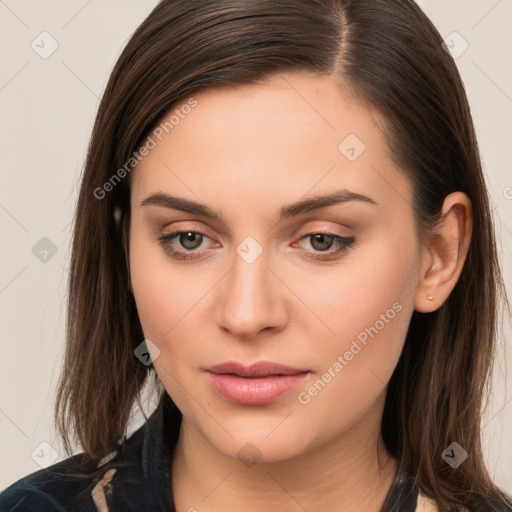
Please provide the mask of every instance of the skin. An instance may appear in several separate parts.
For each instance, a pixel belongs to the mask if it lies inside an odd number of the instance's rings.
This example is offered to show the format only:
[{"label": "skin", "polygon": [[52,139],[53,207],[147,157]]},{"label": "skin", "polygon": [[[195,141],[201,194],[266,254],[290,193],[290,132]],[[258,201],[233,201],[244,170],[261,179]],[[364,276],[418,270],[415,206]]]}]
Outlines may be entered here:
[{"label": "skin", "polygon": [[[413,310],[431,312],[441,305],[455,286],[465,258],[471,232],[471,206],[468,197],[458,191],[445,198],[443,222],[426,246],[419,243],[411,205],[412,195],[410,179],[390,159],[378,115],[343,92],[332,77],[292,73],[276,76],[259,85],[210,89],[194,94],[197,104],[141,161],[131,176],[130,266],[132,287],[144,333],[161,351],[153,364],[164,386],[184,416],[172,462],[172,485],[177,511],[274,510],[326,510],[379,511],[395,476],[396,465],[383,446],[380,429],[387,385],[399,358]],[[203,367],[230,360],[250,364],[263,359],[311,370],[304,384],[270,403],[256,406],[230,403],[211,389]],[[396,302],[402,308],[307,405],[299,402],[298,393],[309,389],[365,329],[373,325]],[[343,188],[370,197],[377,205],[354,200],[279,221],[278,212],[286,204]],[[141,202],[155,192],[163,192],[205,204],[220,214],[221,221]],[[173,259],[158,242],[158,236],[180,230],[207,233],[188,260]],[[326,251],[306,234],[325,232],[355,238],[355,244],[324,262],[314,259],[338,248],[336,242]],[[367,148],[351,162],[337,148],[348,134],[356,134]],[[264,252],[249,264],[235,250],[247,236],[253,236]],[[248,442],[257,447],[259,460],[249,467],[241,459]],[[176,235],[172,244],[177,251],[188,252]],[[420,499],[417,510],[436,510]]]}]

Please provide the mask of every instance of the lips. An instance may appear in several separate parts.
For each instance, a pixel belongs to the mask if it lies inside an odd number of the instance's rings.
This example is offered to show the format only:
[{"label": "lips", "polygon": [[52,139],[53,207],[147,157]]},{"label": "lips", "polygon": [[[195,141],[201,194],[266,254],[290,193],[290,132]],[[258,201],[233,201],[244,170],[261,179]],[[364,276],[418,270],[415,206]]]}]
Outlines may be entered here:
[{"label": "lips", "polygon": [[231,361],[205,368],[205,370],[215,374],[226,374],[237,375],[241,377],[261,377],[273,375],[292,375],[307,372],[310,370],[295,368],[277,363],[262,361],[251,365],[247,367],[240,363]]},{"label": "lips", "polygon": [[247,367],[238,362],[228,362],[205,368],[209,383],[216,392],[225,399],[231,402],[247,405],[261,405],[272,401],[290,391],[304,381],[306,377],[310,374],[309,370],[294,368],[285,365],[263,361]]}]

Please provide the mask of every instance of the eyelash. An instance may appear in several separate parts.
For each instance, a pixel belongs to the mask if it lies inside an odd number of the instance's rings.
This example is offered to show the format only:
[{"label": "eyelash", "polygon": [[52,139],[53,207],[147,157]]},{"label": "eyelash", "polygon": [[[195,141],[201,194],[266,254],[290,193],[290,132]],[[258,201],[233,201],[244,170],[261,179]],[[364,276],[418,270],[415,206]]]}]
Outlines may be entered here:
[{"label": "eyelash", "polygon": [[[313,231],[302,236],[299,240],[307,239],[315,235],[322,235],[331,237],[340,245],[339,249],[322,251],[313,251],[319,254],[326,254],[328,257],[320,256],[309,256],[315,260],[326,261],[332,259],[338,255],[342,255],[348,251],[355,243],[355,237],[344,237],[331,232],[321,231]],[[184,230],[172,232],[164,235],[157,236],[159,243],[167,254],[172,258],[180,260],[198,259],[194,257],[196,253],[191,251],[182,252],[172,247],[171,240],[182,234],[192,233],[201,235],[207,238],[211,238],[207,234],[201,231],[193,230]],[[199,251],[196,249],[192,251]],[[311,251],[305,250],[307,252]]]}]

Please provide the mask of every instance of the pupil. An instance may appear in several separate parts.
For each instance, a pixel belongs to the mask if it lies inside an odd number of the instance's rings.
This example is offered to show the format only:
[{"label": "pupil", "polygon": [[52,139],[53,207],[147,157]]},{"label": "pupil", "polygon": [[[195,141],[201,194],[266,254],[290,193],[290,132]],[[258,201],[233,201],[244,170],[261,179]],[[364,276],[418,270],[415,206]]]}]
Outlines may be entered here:
[{"label": "pupil", "polygon": [[[193,249],[200,245],[200,244],[202,240],[202,235],[192,232],[187,232],[186,234],[182,235],[181,234],[181,238],[185,237],[182,243],[183,246],[189,249]],[[193,240],[197,237],[199,239],[199,243],[197,243],[197,240]]]},{"label": "pupil", "polygon": [[[320,234],[315,234],[314,237],[314,242],[318,241],[318,242],[323,245],[317,249],[322,250],[329,249],[332,244],[332,237],[328,235]],[[325,242],[327,239],[327,243]],[[315,244],[312,245],[315,246]]]}]

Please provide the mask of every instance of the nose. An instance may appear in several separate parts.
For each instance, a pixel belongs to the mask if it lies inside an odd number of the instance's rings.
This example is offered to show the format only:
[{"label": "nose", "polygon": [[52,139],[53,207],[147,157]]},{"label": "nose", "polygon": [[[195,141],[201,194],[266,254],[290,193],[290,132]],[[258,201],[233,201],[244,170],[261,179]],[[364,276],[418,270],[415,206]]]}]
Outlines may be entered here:
[{"label": "nose", "polygon": [[287,320],[285,288],[270,268],[264,251],[255,261],[248,263],[235,252],[233,267],[217,289],[216,303],[217,307],[217,324],[238,338],[248,339],[257,335],[260,331],[272,329],[279,330],[283,328]]}]

